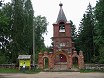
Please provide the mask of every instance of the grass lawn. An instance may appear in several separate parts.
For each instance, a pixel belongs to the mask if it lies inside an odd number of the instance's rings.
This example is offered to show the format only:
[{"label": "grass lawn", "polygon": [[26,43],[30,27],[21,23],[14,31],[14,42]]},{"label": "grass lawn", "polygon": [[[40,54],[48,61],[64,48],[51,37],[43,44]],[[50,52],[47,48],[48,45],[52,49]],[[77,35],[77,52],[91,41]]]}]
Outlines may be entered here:
[{"label": "grass lawn", "polygon": [[[32,74],[38,73],[42,71],[41,69],[35,69],[29,70],[25,70],[25,72],[24,72],[21,70],[8,68],[0,68],[0,73],[19,73]],[[104,74],[104,70],[96,70],[92,69],[94,70],[90,69],[81,69],[80,72],[83,73],[96,72],[103,72]]]},{"label": "grass lawn", "polygon": [[21,70],[8,68],[0,68],[0,73],[22,73],[31,74],[38,73],[42,70],[40,69],[35,69],[29,70],[25,70],[25,72],[24,72]]}]

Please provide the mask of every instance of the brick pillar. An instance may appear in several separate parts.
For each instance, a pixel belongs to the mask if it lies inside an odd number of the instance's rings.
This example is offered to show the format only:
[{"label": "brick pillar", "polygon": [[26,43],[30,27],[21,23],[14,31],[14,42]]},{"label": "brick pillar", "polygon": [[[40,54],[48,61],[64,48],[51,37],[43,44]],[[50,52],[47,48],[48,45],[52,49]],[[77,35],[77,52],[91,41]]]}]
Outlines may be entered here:
[{"label": "brick pillar", "polygon": [[55,53],[53,53],[51,60],[52,64],[51,65],[52,68],[54,68],[54,64],[55,64],[54,60],[55,56]]},{"label": "brick pillar", "polygon": [[69,61],[68,65],[68,68],[71,68],[72,66],[72,53],[70,51],[68,58],[68,63]]},{"label": "brick pillar", "polygon": [[41,52],[38,54],[38,67],[43,69],[44,64],[43,63],[43,57],[42,59],[43,55]]},{"label": "brick pillar", "polygon": [[49,69],[52,69],[53,67],[52,57],[53,53],[51,51],[49,54]]},{"label": "brick pillar", "polygon": [[79,52],[80,62],[80,69],[84,68],[84,59],[83,52],[81,51]]}]

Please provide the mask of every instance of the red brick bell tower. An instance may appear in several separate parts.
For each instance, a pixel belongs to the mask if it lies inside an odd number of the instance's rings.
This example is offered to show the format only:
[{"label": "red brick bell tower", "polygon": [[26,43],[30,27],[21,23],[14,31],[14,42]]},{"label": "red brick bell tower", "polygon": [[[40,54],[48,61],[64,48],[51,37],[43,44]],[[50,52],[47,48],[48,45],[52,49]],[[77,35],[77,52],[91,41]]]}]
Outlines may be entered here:
[{"label": "red brick bell tower", "polygon": [[57,52],[61,50],[61,51],[69,53],[67,52],[70,52],[72,53],[72,48],[73,48],[72,44],[71,33],[71,28],[70,24],[67,20],[63,10],[62,8],[63,4],[61,3],[59,4],[60,8],[56,23],[53,24],[53,38],[52,36],[53,44],[53,52]]},{"label": "red brick bell tower", "polygon": [[73,52],[74,46],[72,41],[71,32],[71,27],[70,22],[67,21],[66,17],[62,8],[63,4],[61,3],[59,4],[60,8],[59,13],[56,21],[53,25],[53,35],[52,39],[53,43],[53,52],[43,52],[45,53],[40,52],[39,55],[38,60],[38,64],[39,68],[40,68],[44,69],[45,67],[44,68],[45,64],[45,60],[47,57],[48,61],[48,68],[52,70],[56,70],[55,69],[57,70],[57,68],[60,68],[59,71],[61,68],[61,64],[63,66],[62,69],[63,70],[71,69],[74,63],[74,59],[77,58],[77,62],[78,66],[80,69],[83,68],[84,68],[84,58],[82,50],[81,52],[80,50],[79,54],[76,53],[78,52],[74,50]]}]

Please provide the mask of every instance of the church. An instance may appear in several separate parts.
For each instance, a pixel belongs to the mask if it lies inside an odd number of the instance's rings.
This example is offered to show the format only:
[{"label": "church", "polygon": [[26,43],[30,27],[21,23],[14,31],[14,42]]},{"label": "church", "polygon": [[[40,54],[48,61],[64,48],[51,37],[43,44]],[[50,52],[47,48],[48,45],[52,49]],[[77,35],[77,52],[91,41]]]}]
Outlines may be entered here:
[{"label": "church", "polygon": [[45,63],[46,58],[48,60],[47,63],[48,61],[47,65],[49,66],[46,66],[50,69],[57,69],[61,70],[60,69],[64,68],[64,70],[67,69],[71,69],[73,66],[74,61],[75,63],[75,57],[77,60],[78,68],[80,69],[84,67],[84,58],[83,53],[81,50],[78,55],[77,51],[75,51],[74,42],[72,42],[71,29],[71,27],[70,22],[68,22],[65,15],[62,7],[64,5],[61,3],[59,4],[60,8],[59,13],[57,19],[55,23],[53,23],[53,38],[52,36],[53,45],[52,52],[43,52],[45,53],[40,52],[38,58],[38,67],[44,69],[45,67],[46,61]]}]

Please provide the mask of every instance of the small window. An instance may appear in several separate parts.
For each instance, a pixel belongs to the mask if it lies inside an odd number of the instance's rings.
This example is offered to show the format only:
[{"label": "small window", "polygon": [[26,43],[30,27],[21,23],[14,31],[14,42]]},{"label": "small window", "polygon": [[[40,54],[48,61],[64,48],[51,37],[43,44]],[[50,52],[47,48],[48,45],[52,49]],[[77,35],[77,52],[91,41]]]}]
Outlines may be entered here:
[{"label": "small window", "polygon": [[60,47],[64,47],[65,45],[65,43],[60,43]]},{"label": "small window", "polygon": [[65,26],[64,22],[60,22],[59,25],[59,32],[65,32]]}]

